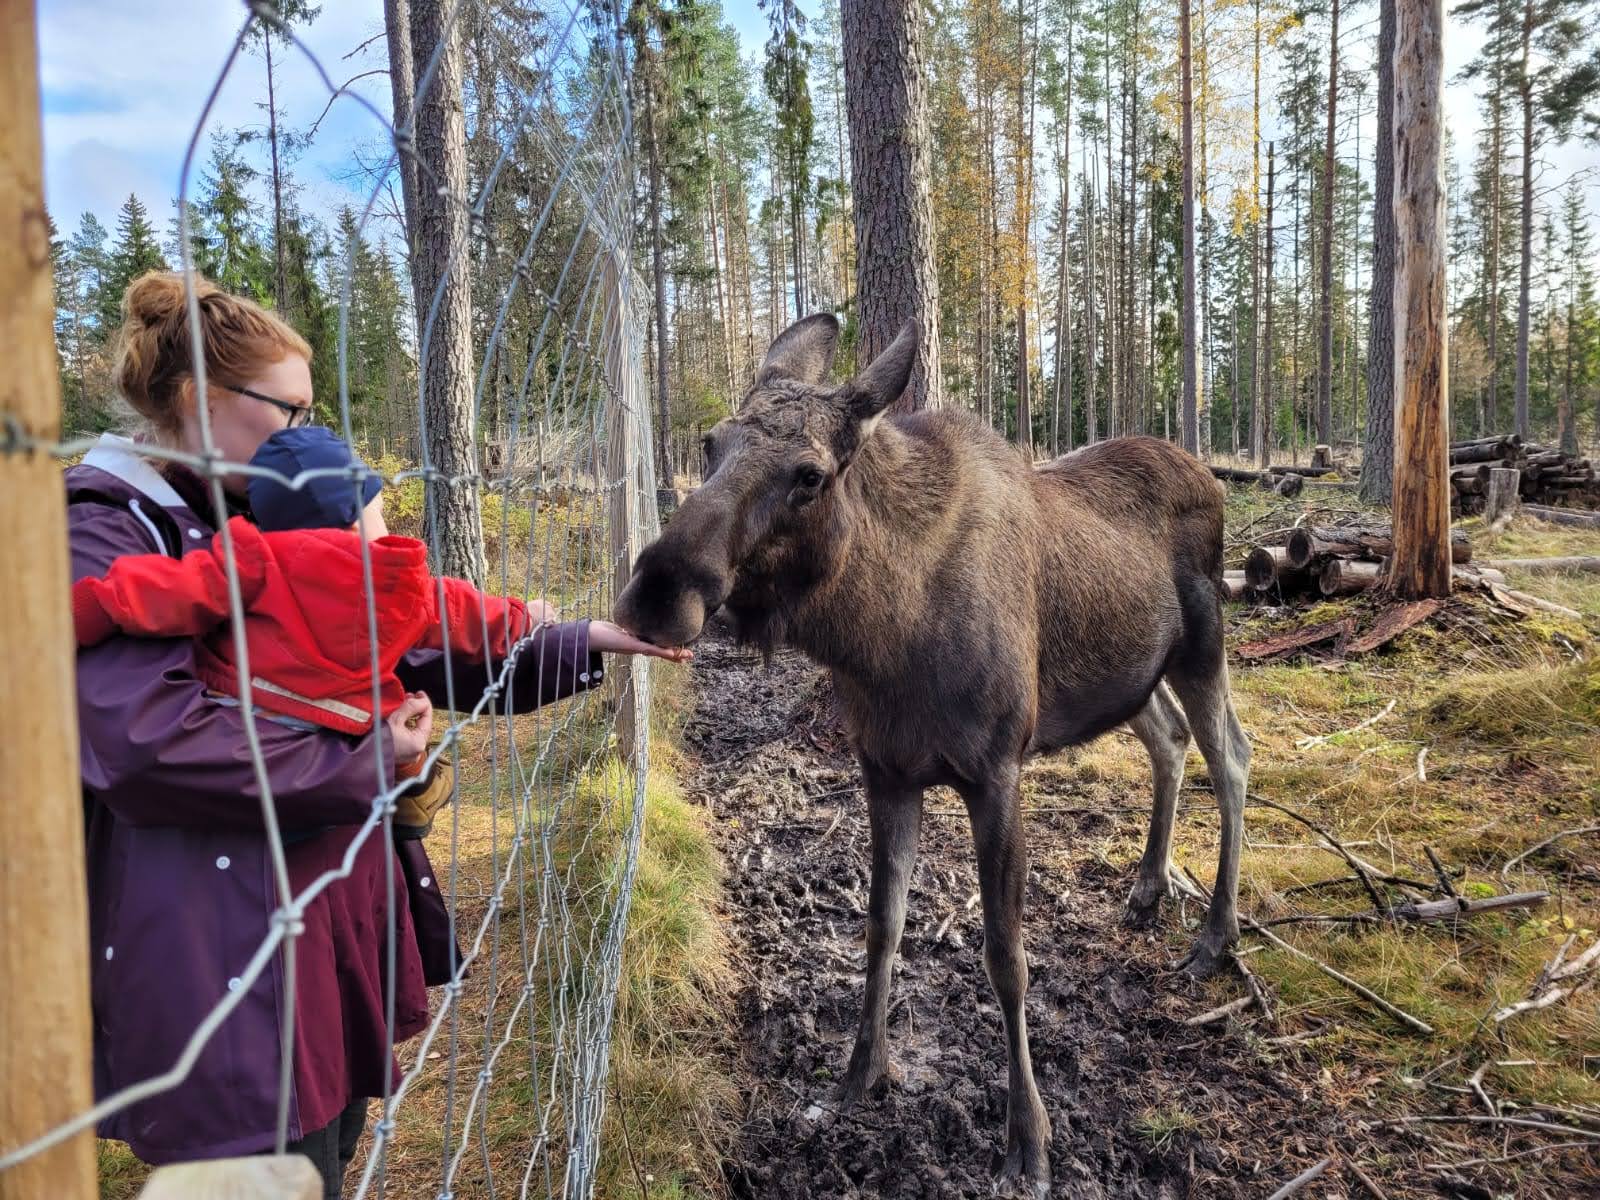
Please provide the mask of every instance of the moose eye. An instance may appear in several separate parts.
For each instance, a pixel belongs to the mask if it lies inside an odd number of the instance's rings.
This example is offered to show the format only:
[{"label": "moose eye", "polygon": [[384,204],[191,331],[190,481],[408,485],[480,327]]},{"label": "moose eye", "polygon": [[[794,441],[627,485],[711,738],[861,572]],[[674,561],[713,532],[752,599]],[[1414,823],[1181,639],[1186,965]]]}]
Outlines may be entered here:
[{"label": "moose eye", "polygon": [[824,478],[823,472],[815,467],[802,467],[797,474],[797,481],[802,488],[813,489],[820,487]]}]

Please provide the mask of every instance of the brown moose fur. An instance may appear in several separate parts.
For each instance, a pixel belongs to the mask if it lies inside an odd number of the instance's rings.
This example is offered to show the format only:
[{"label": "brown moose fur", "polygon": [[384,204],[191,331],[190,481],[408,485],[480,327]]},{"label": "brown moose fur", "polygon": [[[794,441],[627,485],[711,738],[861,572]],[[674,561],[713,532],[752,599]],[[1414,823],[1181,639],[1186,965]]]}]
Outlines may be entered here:
[{"label": "brown moose fur", "polygon": [[1021,939],[1022,888],[1026,873],[1017,782],[1023,757],[1083,742],[1127,721],[1150,750],[1157,784],[1151,837],[1129,905],[1134,919],[1149,921],[1170,886],[1170,826],[1192,722],[1211,767],[1224,817],[1223,859],[1208,925],[1188,964],[1201,973],[1215,968],[1234,936],[1238,838],[1248,749],[1228,702],[1221,619],[1222,491],[1205,467],[1169,443],[1149,438],[1114,439],[1032,468],[1015,448],[965,413],[947,410],[879,418],[902,389],[916,347],[914,325],[857,378],[835,389],[823,385],[838,328],[831,318],[813,316],[780,335],[739,412],[708,436],[706,481],[678,510],[662,537],[642,553],[617,608],[618,622],[663,645],[691,642],[720,604],[747,642],[794,645],[830,669],[867,786],[873,845],[866,1000],[842,1099],[854,1101],[885,1072],[890,965],[900,936],[925,787],[946,784],[961,792],[972,815],[985,914],[985,960],[1006,1020],[1011,1063],[1006,1175],[1041,1190],[1048,1181],[1049,1123],[1032,1078],[1022,1004],[1027,974]]}]

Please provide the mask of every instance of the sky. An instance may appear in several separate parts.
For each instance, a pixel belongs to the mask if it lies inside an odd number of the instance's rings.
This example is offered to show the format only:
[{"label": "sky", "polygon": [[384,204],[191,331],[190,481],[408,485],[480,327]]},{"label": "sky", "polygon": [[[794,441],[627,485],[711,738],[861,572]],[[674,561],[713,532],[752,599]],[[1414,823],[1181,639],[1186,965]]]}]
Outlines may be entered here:
[{"label": "sky", "polygon": [[[61,229],[71,231],[85,210],[93,211],[108,228],[114,228],[116,211],[130,192],[138,193],[164,236],[187,145],[244,18],[244,4],[222,0],[147,0],[140,4],[110,4],[102,0],[42,0],[39,11],[48,203]],[[348,178],[353,149],[380,147],[381,125],[349,97],[339,99],[321,122],[316,140],[292,166],[305,207],[328,214],[341,203],[364,201],[371,183]],[[323,0],[322,13],[302,36],[337,84],[387,64],[382,31],[382,0]],[[262,126],[265,67],[258,49],[240,53],[217,98],[206,130]],[[304,55],[292,50],[279,69],[280,104],[289,128],[306,129],[327,106],[329,91]],[[1447,116],[1463,166],[1477,144],[1481,120],[1471,86],[1453,83],[1446,92]],[[1551,151],[1548,182],[1561,182],[1579,166],[1597,168],[1589,189],[1592,210],[1600,215],[1600,149],[1571,146]],[[728,0],[724,7],[748,54],[758,54],[767,37],[767,17],[753,0]],[[1473,55],[1482,36],[1475,28],[1453,20],[1446,34],[1447,79]],[[387,116],[390,108],[388,77],[378,73],[351,85]],[[1362,46],[1374,36],[1374,9],[1362,7],[1350,28],[1351,40]],[[202,165],[210,150],[202,135],[197,154]],[[1364,148],[1364,177],[1370,179],[1370,156]],[[815,0],[800,5],[815,12]]]}]

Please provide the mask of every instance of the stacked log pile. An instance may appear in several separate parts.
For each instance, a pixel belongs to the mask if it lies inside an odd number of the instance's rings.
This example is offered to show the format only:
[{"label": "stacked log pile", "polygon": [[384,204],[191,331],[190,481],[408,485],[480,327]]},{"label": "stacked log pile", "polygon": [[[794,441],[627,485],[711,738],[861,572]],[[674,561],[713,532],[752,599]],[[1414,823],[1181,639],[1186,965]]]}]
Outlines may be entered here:
[{"label": "stacked log pile", "polygon": [[1590,459],[1566,455],[1556,448],[1524,441],[1515,435],[1452,443],[1450,450],[1451,478],[1455,509],[1464,516],[1481,512],[1491,487],[1491,472],[1498,467],[1519,471],[1519,495],[1525,504],[1587,508],[1600,507],[1600,486]]},{"label": "stacked log pile", "polygon": [[[1242,570],[1225,572],[1225,583],[1230,599],[1263,598],[1282,599],[1300,595],[1341,596],[1366,590],[1376,584],[1393,549],[1392,530],[1387,524],[1370,523],[1357,525],[1296,527],[1271,539],[1273,544],[1257,544],[1251,551]],[[1464,533],[1452,532],[1452,562],[1458,566],[1471,562],[1472,548]]]}]

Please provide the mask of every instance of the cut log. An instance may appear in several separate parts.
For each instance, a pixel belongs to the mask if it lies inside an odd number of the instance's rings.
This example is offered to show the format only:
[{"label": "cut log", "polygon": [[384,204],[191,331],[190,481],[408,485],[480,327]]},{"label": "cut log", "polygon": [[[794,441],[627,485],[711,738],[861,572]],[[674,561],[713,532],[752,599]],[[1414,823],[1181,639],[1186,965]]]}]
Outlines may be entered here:
[{"label": "cut log", "polygon": [[1332,451],[1330,446],[1325,444],[1316,444],[1313,449],[1310,464],[1312,468],[1332,469]]},{"label": "cut log", "polygon": [[1381,576],[1382,566],[1378,563],[1336,558],[1329,558],[1323,565],[1318,581],[1321,594],[1327,596],[1352,594],[1372,588]]},{"label": "cut log", "polygon": [[[1312,544],[1311,556],[1326,556],[1380,558],[1390,556],[1393,551],[1392,534],[1387,526],[1376,525],[1359,527],[1314,527],[1295,530],[1290,535],[1290,542],[1296,544],[1299,556],[1305,556],[1304,544],[1296,539],[1309,538]],[[1464,532],[1455,529],[1451,533],[1451,561],[1458,564],[1470,562],[1472,554],[1471,544]],[[1310,563],[1310,557],[1304,557],[1304,561]]]},{"label": "cut log", "polygon": [[1569,556],[1559,557],[1504,559],[1486,560],[1485,565],[1504,571],[1516,571],[1535,574],[1573,572],[1600,573],[1600,556]]},{"label": "cut log", "polygon": [[[1523,439],[1518,435],[1513,434],[1506,436],[1495,435],[1487,437],[1450,442],[1450,450],[1452,454],[1459,450],[1487,445],[1499,445],[1506,446],[1514,450],[1524,448]],[[1531,449],[1542,449],[1542,447],[1527,447]]]},{"label": "cut log", "polygon": [[1555,508],[1543,505],[1525,504],[1521,508],[1524,514],[1546,522],[1584,528],[1593,528],[1600,529],[1600,511],[1591,511]]},{"label": "cut log", "polygon": [[1508,441],[1503,441],[1486,443],[1463,447],[1459,449],[1452,448],[1449,455],[1451,465],[1464,465],[1488,462],[1503,459],[1515,452]]},{"label": "cut log", "polygon": [[1226,599],[1233,601],[1247,599],[1251,590],[1247,581],[1245,572],[1241,570],[1229,570],[1224,572],[1223,579],[1223,588]]},{"label": "cut log", "polygon": [[1514,513],[1518,500],[1520,482],[1520,472],[1513,468],[1490,468],[1483,516],[1486,523],[1492,524],[1504,516]]},{"label": "cut log", "polygon": [[1244,573],[1247,584],[1258,590],[1266,590],[1274,586],[1293,588],[1309,581],[1305,571],[1290,564],[1288,547],[1280,546],[1261,546],[1252,550],[1246,561]]},{"label": "cut log", "polygon": [[1305,482],[1305,478],[1298,474],[1286,474],[1276,477],[1271,489],[1282,498],[1293,498],[1299,495],[1303,489]]}]

